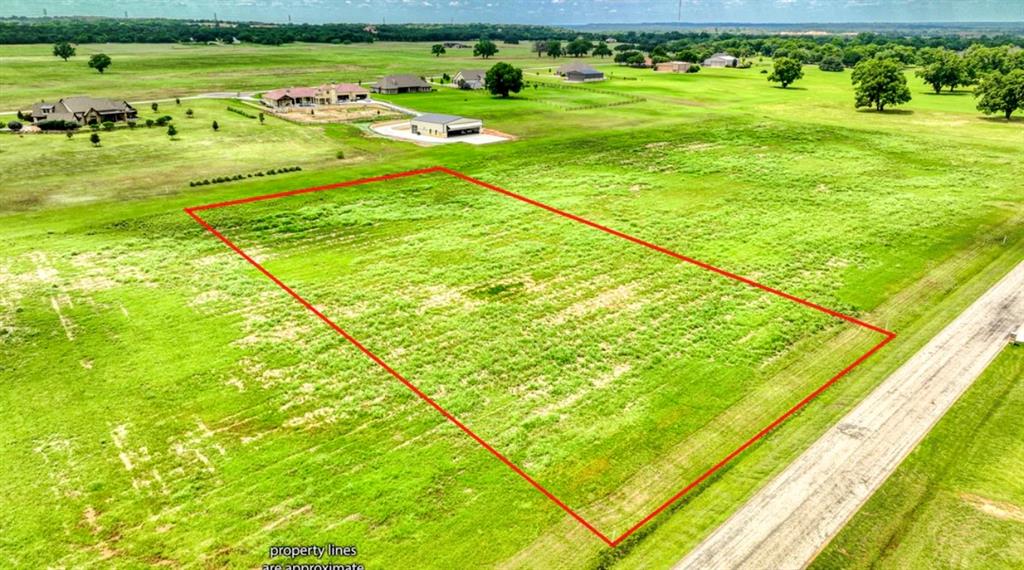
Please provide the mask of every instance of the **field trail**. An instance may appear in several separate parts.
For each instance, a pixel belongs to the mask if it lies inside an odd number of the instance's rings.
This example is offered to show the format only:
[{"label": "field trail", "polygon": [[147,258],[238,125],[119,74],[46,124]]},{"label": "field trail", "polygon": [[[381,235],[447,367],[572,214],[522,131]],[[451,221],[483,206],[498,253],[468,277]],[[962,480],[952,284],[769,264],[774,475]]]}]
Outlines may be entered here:
[{"label": "field trail", "polygon": [[1009,332],[1024,321],[1024,263],[1018,265],[935,337],[797,459],[681,561],[675,568],[804,568],[857,511],[982,372],[1007,343]]}]

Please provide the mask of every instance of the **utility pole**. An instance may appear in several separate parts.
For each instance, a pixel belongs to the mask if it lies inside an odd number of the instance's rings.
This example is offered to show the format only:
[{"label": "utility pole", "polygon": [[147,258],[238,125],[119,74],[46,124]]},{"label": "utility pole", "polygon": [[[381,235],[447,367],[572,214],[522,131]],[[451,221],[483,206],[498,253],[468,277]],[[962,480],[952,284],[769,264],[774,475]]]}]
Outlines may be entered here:
[{"label": "utility pole", "polygon": [[677,21],[681,22],[682,20],[681,14],[682,6],[682,0],[678,0],[678,8]]}]

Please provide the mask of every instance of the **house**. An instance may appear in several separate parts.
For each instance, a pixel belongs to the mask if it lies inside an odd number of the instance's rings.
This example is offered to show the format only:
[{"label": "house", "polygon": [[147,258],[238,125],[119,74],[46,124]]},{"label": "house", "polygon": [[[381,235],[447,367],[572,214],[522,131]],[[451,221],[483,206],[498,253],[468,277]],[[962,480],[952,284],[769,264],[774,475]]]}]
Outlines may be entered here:
[{"label": "house", "polygon": [[394,94],[414,92],[428,92],[432,89],[429,84],[421,78],[417,76],[409,74],[400,74],[387,76],[380,79],[373,88],[374,93],[389,94]]},{"label": "house", "polygon": [[482,129],[482,120],[442,114],[423,114],[411,119],[411,130],[413,134],[443,138],[448,138],[466,135],[479,134]]},{"label": "house", "polygon": [[36,122],[55,120],[74,121],[80,125],[93,124],[99,124],[105,122],[134,121],[137,116],[137,110],[126,101],[122,100],[106,99],[83,96],[73,96],[60,99],[57,103],[42,102],[34,104],[31,111],[31,121]]},{"label": "house", "polygon": [[344,102],[365,100],[369,98],[369,91],[360,85],[349,83],[341,83],[334,86],[336,93],[336,101],[340,103]]},{"label": "house", "polygon": [[617,39],[613,37],[609,37],[604,40],[606,44],[612,44],[617,43]]},{"label": "house", "polygon": [[453,84],[465,89],[483,89],[485,86],[485,72],[482,70],[459,70],[452,79]]},{"label": "house", "polygon": [[458,42],[444,42],[443,45],[446,48],[453,49],[451,48],[458,49],[466,49],[470,47],[469,45]]},{"label": "house", "polygon": [[706,59],[705,59],[702,65],[706,67],[737,67],[739,59],[726,53],[717,53]]},{"label": "house", "polygon": [[312,107],[318,104],[318,100],[323,101],[328,99],[329,95],[322,92],[320,88],[310,87],[295,87],[272,90],[264,93],[261,100],[265,104],[275,109],[281,109],[295,107]]},{"label": "house", "polygon": [[689,62],[677,61],[671,61],[669,62],[664,62],[656,64],[654,70],[657,72],[688,73],[693,64]]},{"label": "house", "polygon": [[311,107],[323,105],[334,105],[346,102],[369,99],[369,91],[359,85],[347,83],[339,84],[326,84],[315,87],[298,87],[278,89],[263,93],[262,102],[273,109],[284,109],[294,107]]},{"label": "house", "polygon": [[603,72],[597,70],[588,64],[579,62],[573,62],[562,65],[558,68],[557,73],[565,78],[566,82],[590,82],[601,81],[605,79]]}]

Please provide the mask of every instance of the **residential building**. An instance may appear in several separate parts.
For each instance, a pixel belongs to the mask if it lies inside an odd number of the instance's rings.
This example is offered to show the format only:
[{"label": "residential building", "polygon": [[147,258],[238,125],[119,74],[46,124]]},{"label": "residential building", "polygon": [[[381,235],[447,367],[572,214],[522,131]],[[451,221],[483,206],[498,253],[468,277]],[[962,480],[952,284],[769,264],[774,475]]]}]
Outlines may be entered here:
[{"label": "residential building", "polygon": [[465,89],[483,89],[485,86],[485,72],[482,70],[460,70],[452,79],[453,84]]},{"label": "residential building", "polygon": [[137,110],[126,101],[82,96],[64,97],[55,103],[41,102],[32,105],[31,118],[33,122],[56,120],[73,121],[80,125],[93,124],[99,124],[105,122],[134,121],[137,116]]},{"label": "residential building", "polygon": [[654,70],[657,72],[661,72],[688,73],[693,64],[689,62],[677,61],[671,61],[669,62],[664,62],[656,64]]},{"label": "residential building", "polygon": [[727,53],[716,53],[704,61],[702,65],[705,67],[738,67],[739,59]]},{"label": "residential building", "polygon": [[275,109],[283,109],[293,107],[310,107],[335,104],[368,99],[369,91],[361,86],[350,83],[341,83],[339,84],[326,84],[315,87],[297,87],[278,89],[266,92],[262,97],[263,104]]},{"label": "residential building", "polygon": [[482,120],[442,114],[422,114],[412,119],[410,123],[413,134],[443,138],[447,138],[466,135],[479,134],[482,129]]},{"label": "residential building", "polygon": [[429,92],[431,89],[430,85],[420,77],[410,74],[400,74],[387,76],[380,79],[373,88],[374,93],[389,94],[395,94],[413,92]]}]

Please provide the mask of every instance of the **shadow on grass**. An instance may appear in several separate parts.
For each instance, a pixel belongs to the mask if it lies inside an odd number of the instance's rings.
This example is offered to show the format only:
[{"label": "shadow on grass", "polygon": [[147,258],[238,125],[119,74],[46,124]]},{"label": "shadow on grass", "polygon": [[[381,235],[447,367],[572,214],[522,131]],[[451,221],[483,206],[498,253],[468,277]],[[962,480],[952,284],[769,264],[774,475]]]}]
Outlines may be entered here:
[{"label": "shadow on grass", "polygon": [[882,111],[878,111],[872,108],[873,109],[858,109],[857,112],[860,113],[872,114],[891,115],[913,115],[915,111],[906,109],[886,109]]},{"label": "shadow on grass", "polygon": [[807,89],[808,88],[802,87],[792,86],[784,87],[776,85],[771,87],[781,90],[790,91],[806,91]]},{"label": "shadow on grass", "polygon": [[1008,121],[1005,117],[1001,116],[986,116],[980,117],[981,120],[994,123],[1005,124],[1020,124],[1024,123],[1024,116],[1012,116]]},{"label": "shadow on grass", "polygon": [[939,96],[945,97],[946,96],[953,96],[955,97],[968,96],[973,94],[973,91],[943,91],[941,93],[937,93],[933,90],[926,91],[920,91],[919,94],[932,97]]}]

